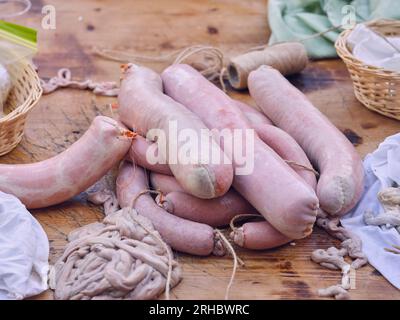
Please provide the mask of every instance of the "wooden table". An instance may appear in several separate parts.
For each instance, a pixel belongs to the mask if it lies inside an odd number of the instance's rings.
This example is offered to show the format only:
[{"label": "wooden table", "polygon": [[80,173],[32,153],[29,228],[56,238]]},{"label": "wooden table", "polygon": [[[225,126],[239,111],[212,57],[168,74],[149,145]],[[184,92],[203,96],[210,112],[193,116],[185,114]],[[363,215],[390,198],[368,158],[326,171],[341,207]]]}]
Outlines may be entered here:
[{"label": "wooden table", "polygon": [[[70,67],[75,79],[91,78],[97,80],[119,80],[119,64],[96,57],[92,53],[94,47],[110,48],[148,55],[160,55],[193,44],[209,44],[220,47],[228,56],[239,53],[248,48],[265,43],[269,36],[267,20],[267,1],[222,0],[218,1],[141,0],[99,1],[58,0],[44,1],[34,0],[30,14],[13,20],[39,29],[39,52],[35,58],[41,77],[49,77],[55,75],[59,67]],[[328,271],[310,261],[310,253],[317,248],[325,248],[339,243],[317,228],[311,237],[277,249],[260,252],[253,252],[238,249],[238,254],[246,263],[246,267],[238,271],[231,294],[232,299],[316,299],[316,289],[339,283],[340,272]],[[45,159],[60,152],[77,140],[87,128],[95,115],[102,114],[111,115],[107,104],[116,99],[95,96],[88,92],[70,89],[65,89],[43,97],[28,119],[25,137],[20,145],[8,155],[1,158],[1,163],[25,163]],[[363,155],[374,150],[385,137],[398,131],[399,123],[367,110],[354,98],[352,85],[345,67],[340,60],[312,62],[302,74],[291,79],[335,125],[351,134],[358,142],[357,150]],[[184,271],[184,278],[181,284],[173,290],[172,297],[178,299],[222,299],[231,273],[232,260],[229,256],[222,258],[213,257],[201,258],[177,254]],[[66,243],[66,234],[75,228],[102,219],[102,209],[88,204],[78,197],[61,205],[32,212],[46,230],[50,243],[50,263],[54,262],[61,254]],[[356,289],[351,291],[352,298],[369,299],[400,299],[400,293],[392,286],[372,267],[368,266],[356,272]],[[56,7],[57,21],[56,30],[45,30],[41,29],[42,7],[50,3]],[[252,103],[247,92],[230,92],[230,96]],[[49,290],[37,299],[51,299],[53,294]],[[157,70],[161,70],[164,64],[148,64]]]}]

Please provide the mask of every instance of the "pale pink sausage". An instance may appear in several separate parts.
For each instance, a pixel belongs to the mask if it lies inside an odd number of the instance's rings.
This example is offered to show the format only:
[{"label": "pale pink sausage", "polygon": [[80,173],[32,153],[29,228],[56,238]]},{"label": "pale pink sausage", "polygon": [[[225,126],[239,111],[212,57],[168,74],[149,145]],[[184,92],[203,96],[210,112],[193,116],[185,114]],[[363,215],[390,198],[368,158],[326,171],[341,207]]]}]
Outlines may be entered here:
[{"label": "pale pink sausage", "polygon": [[132,161],[138,165],[143,167],[151,171],[153,171],[168,175],[172,175],[170,168],[167,163],[150,163],[147,159],[147,152],[153,152],[157,157],[158,153],[157,144],[148,140],[140,135],[138,135],[133,139],[131,148],[129,150],[129,156]]},{"label": "pale pink sausage", "polygon": [[266,116],[254,108],[241,101],[233,99],[234,103],[239,107],[242,112],[246,117],[252,126],[253,125],[258,124],[258,125],[262,125],[266,124],[267,125],[273,125],[272,121]]},{"label": "pale pink sausage", "polygon": [[257,222],[248,222],[244,224],[240,227],[231,232],[230,236],[236,244],[244,248],[255,250],[263,250],[272,248],[286,244],[292,240],[281,233],[274,228],[266,221],[261,221]]},{"label": "pale pink sausage", "polygon": [[313,167],[304,151],[292,137],[284,131],[277,127],[270,125],[258,125],[254,124],[253,126],[261,140],[262,140],[269,146],[283,159],[287,161],[294,171],[305,180],[307,184],[311,186],[315,191],[317,184],[316,173],[313,171]]},{"label": "pale pink sausage", "polygon": [[121,160],[128,151],[132,138],[122,133],[130,133],[118,125],[116,121],[108,117],[98,116],[93,121],[89,128],[80,139],[63,152],[49,159],[37,163],[12,165],[4,164],[0,165],[0,190],[6,193],[13,194],[23,202],[26,207],[31,209],[46,207],[64,202],[82,192],[99,180],[111,168]]},{"label": "pale pink sausage", "polygon": [[288,133],[299,143],[310,159],[318,169],[320,176],[317,187],[317,193],[322,209],[333,215],[343,215],[354,207],[361,195],[363,188],[363,168],[361,159],[353,146],[341,132],[318,110],[311,103],[300,91],[289,83],[278,71],[266,66],[261,67],[250,73],[248,82],[250,93],[260,108],[274,123]]},{"label": "pale pink sausage", "polygon": [[[249,121],[251,126],[255,129],[260,138],[274,150],[282,159],[293,161],[308,168],[313,168],[305,153],[295,140],[288,134],[279,128],[271,125],[273,124],[264,114],[242,102],[236,101],[237,105],[246,116]],[[240,227],[231,232],[231,237],[236,244],[244,248],[256,250],[268,249],[288,243],[292,240],[285,236],[272,227],[267,221],[260,221],[256,222],[249,222],[245,223]],[[317,183],[315,173],[292,164],[293,169],[315,190]]]},{"label": "pale pink sausage", "polygon": [[257,211],[242,197],[232,188],[224,195],[218,198],[212,199],[200,199],[186,193],[184,191],[174,177],[152,172],[150,175],[151,186],[156,190],[163,192],[163,207],[169,212],[180,217],[193,221],[207,224],[214,227],[227,225],[233,217],[239,214],[257,214]]},{"label": "pale pink sausage", "polygon": [[[180,192],[185,192],[174,177],[162,174],[151,172],[150,177],[151,183],[154,188],[161,191],[167,195],[167,205],[174,207],[185,207],[182,211],[183,215],[177,214],[177,215],[187,219],[217,226],[220,225],[228,224],[233,217],[240,213],[255,213],[253,208],[250,210],[232,210],[230,215],[225,215],[226,220],[215,222],[214,219],[219,216],[215,214],[220,212],[221,208],[213,209],[209,204],[209,200],[191,199],[192,196],[188,195],[181,196]],[[294,139],[282,130],[276,127],[271,127],[271,123],[267,117],[255,109],[239,101],[234,100],[241,109],[258,133],[261,139],[277,152],[282,158],[291,159],[296,162],[305,166],[312,167],[304,152]],[[282,245],[291,241],[291,239],[285,236],[272,227],[267,221],[260,221],[258,222],[248,222],[237,228],[231,234],[233,241],[238,245],[244,248],[256,250],[267,249]],[[294,168],[307,183],[315,189],[316,185],[316,179],[314,174],[306,170]],[[171,207],[166,207],[167,211],[172,210]],[[189,213],[193,214],[189,216],[184,215]],[[173,194],[169,194],[175,191],[179,191]],[[203,214],[208,212],[213,214]],[[169,212],[176,214],[174,211]],[[200,216],[197,212],[201,212]],[[242,198],[242,201],[247,201]]]},{"label": "pale pink sausage", "polygon": [[152,197],[148,194],[144,194],[137,197],[141,192],[148,189],[147,177],[144,171],[140,166],[124,161],[121,165],[117,178],[116,187],[118,201],[121,207],[131,207],[134,199],[137,198],[134,207],[139,213],[151,220],[155,228],[169,245],[176,250],[191,254],[205,256],[213,253],[219,255],[224,251],[219,242],[215,240],[214,231],[210,226],[186,220],[170,214],[156,204]]},{"label": "pale pink sausage", "polygon": [[[227,224],[235,216],[239,214],[238,210],[233,210],[231,215],[225,215],[227,219],[216,224],[215,219],[217,215],[204,214],[204,212],[219,213],[220,209],[216,210],[212,210],[207,201],[198,199],[194,200],[187,195],[182,196],[178,193],[171,195],[168,194],[175,191],[185,192],[174,177],[169,176],[152,172],[150,176],[151,183],[154,188],[161,191],[167,196],[168,202],[163,206],[170,205],[165,209],[168,211],[174,207],[178,208],[177,212],[182,212],[183,216],[172,211],[170,212],[187,219],[217,226]],[[261,139],[277,152],[282,158],[289,159],[305,166],[312,167],[304,152],[294,139],[282,130],[276,127],[271,127],[271,121],[262,113],[242,102],[235,100],[235,102],[246,116],[250,123],[257,131]],[[272,227],[267,221],[261,221],[257,222],[247,222],[230,234],[235,244],[244,248],[258,250],[271,248],[282,245],[291,241],[291,239],[285,236]],[[316,185],[316,179],[314,174],[309,171],[294,167],[297,173],[311,186],[315,189]],[[240,213],[254,213],[254,208],[247,212],[243,209]],[[189,213],[193,213],[189,216],[184,216]],[[200,215],[196,214],[201,211]],[[247,201],[242,198],[242,201]]]},{"label": "pale pink sausage", "polygon": [[312,165],[303,150],[294,138],[280,128],[273,126],[271,121],[264,114],[242,102],[235,100],[237,105],[245,115],[253,129],[257,132],[258,136],[282,158],[286,160],[294,162],[296,164],[291,164],[292,168],[315,190],[317,183],[315,173],[310,170],[308,170],[296,165],[297,164],[312,169]]},{"label": "pale pink sausage", "polygon": [[239,214],[257,214],[257,211],[233,189],[231,189],[223,196],[213,199],[200,199],[182,192],[171,192],[164,196],[162,206],[169,212],[180,217],[193,221],[207,224],[214,227],[228,225],[232,218]]},{"label": "pale pink sausage", "polygon": [[[247,200],[278,230],[289,237],[296,238],[303,238],[312,232],[312,228],[315,221],[318,207],[318,200],[313,190],[270,148],[266,145],[255,134],[254,141],[254,169],[251,173],[244,175],[235,175],[233,186]],[[231,99],[194,69],[187,65],[174,65],[167,68],[162,74],[165,92],[174,99],[181,103],[198,115],[206,124],[210,128],[215,128],[219,130],[228,129],[238,129],[243,131],[250,128],[246,119],[238,107],[233,103]],[[237,158],[233,157],[234,169],[238,168]]]},{"label": "pale pink sausage", "polygon": [[[293,161],[296,164],[291,164],[292,169],[296,171],[314,190],[316,186],[316,180],[315,173],[296,165],[299,164],[307,168],[312,168],[312,166],[303,150],[294,139],[280,128],[270,125],[268,119],[261,113],[254,109],[254,116],[249,119],[251,127],[255,129],[259,137],[283,159]],[[146,156],[147,151],[150,147],[152,153],[158,154],[157,145],[139,135],[133,140],[131,149],[129,151],[130,158],[136,163],[145,168],[153,172],[168,175],[172,175],[169,166],[166,164],[159,164],[161,163],[152,164],[147,161]],[[255,117],[259,119],[259,120],[254,121]]]},{"label": "pale pink sausage", "polygon": [[152,172],[150,175],[151,184],[154,189],[162,192],[164,196],[162,198],[163,201],[162,206],[169,212],[180,217],[193,221],[207,224],[215,227],[228,225],[232,218],[239,214],[258,214],[256,210],[242,197],[232,188],[224,195],[218,198],[212,199],[200,199],[186,193],[184,191],[174,177]]},{"label": "pale pink sausage", "polygon": [[[178,192],[168,196],[168,194],[175,191],[185,192],[174,177],[153,172],[150,175],[150,180],[153,187],[167,195],[168,204],[177,207],[178,211],[184,207],[181,211],[183,215],[176,214],[187,219],[217,226],[227,224],[232,218],[238,214],[238,210],[233,210],[231,215],[224,215],[228,218],[224,221],[215,221],[216,215],[204,214],[204,212],[218,213],[222,209],[212,210],[208,200],[201,200],[187,195],[181,196]],[[264,115],[255,109],[239,101],[235,101],[250,122],[253,127],[257,127],[260,138],[264,139],[267,144],[272,139],[271,147],[282,157],[287,159],[291,159],[297,163],[310,167],[311,166],[304,152],[294,139],[277,127],[269,130],[272,122]],[[234,242],[241,247],[254,250],[267,249],[282,245],[291,241],[291,240],[276,230],[266,221],[260,221],[258,222],[249,222],[236,229],[231,235]],[[315,175],[306,170],[294,168],[307,182],[311,186],[315,189],[316,183]],[[255,213],[253,208],[247,212],[243,210],[239,213]],[[270,138],[265,134],[272,131]],[[160,168],[155,171],[161,172]],[[170,206],[167,211],[172,210]],[[186,215],[192,213],[189,217]],[[242,197],[241,199],[247,203]]]},{"label": "pale pink sausage", "polygon": [[[219,198],[207,200],[199,199],[187,194],[183,194],[184,191],[174,177],[152,172],[150,176],[152,187],[168,195],[163,199],[167,201],[163,207],[169,212],[184,218],[217,227],[229,224],[232,219],[239,214],[258,214],[250,204],[232,189],[228,191],[225,195]],[[235,244],[248,249],[258,250],[267,249],[282,245],[291,241],[291,240],[276,230],[266,221],[260,221],[258,222],[248,222],[237,228],[230,235]],[[223,216],[220,212],[224,212]],[[226,200],[220,201],[224,198]]]},{"label": "pale pink sausage", "polygon": [[[258,214],[253,207],[250,206],[246,200],[236,193],[239,198],[234,199],[235,202],[230,202],[232,210],[228,210],[228,213],[220,217],[220,212],[226,212],[226,206],[220,207],[221,199],[226,197],[234,190],[232,189],[220,198],[208,200],[199,199],[187,194],[181,195],[184,191],[174,177],[162,174],[151,172],[150,177],[151,184],[154,189],[159,190],[166,195],[165,202],[163,207],[169,212],[190,220],[199,222],[214,226],[220,226],[229,224],[232,219],[239,214]],[[235,229],[230,235],[235,244],[247,249],[258,250],[267,249],[282,245],[291,241],[290,239],[279,232],[266,221],[259,221],[257,222],[249,222],[245,223],[240,227]],[[176,211],[173,210],[176,206]]]},{"label": "pale pink sausage", "polygon": [[[166,140],[165,149],[160,150],[162,158],[166,159],[173,174],[187,192],[201,198],[214,198],[222,195],[230,188],[233,177],[233,169],[222,150],[214,139],[209,139],[204,123],[194,114],[180,104],[164,94],[160,76],[155,72],[147,68],[129,64],[125,70],[118,99],[119,103],[119,113],[121,121],[130,128],[135,128],[139,134],[146,136],[151,129],[159,129],[164,133]],[[203,137],[210,142],[208,146],[199,143],[195,145],[179,139],[179,134],[188,130],[195,132],[197,140],[201,142]],[[181,149],[189,145],[198,152],[190,152],[190,161],[183,162],[178,155]],[[221,160],[217,163],[205,162],[202,160],[209,158],[214,154],[218,154]]]}]

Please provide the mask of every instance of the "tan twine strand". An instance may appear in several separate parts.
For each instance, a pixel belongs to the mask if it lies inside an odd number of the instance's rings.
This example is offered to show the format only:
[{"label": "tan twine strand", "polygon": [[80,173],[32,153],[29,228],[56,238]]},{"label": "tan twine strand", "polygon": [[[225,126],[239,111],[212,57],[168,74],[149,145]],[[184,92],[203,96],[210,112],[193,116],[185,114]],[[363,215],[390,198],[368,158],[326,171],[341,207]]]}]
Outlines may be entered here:
[{"label": "tan twine strand", "polygon": [[[229,293],[235,277],[238,262],[242,265],[244,265],[244,263],[237,255],[233,247],[220,230],[216,229],[214,231],[217,238],[221,240],[224,245],[224,246],[231,254],[233,258],[234,264],[232,274],[230,280],[226,289],[225,297],[226,301],[229,297]],[[136,195],[132,202],[132,207],[134,207],[136,202],[139,197],[145,194],[155,194],[159,196],[163,195],[161,191],[148,189],[145,189]]]},{"label": "tan twine strand", "polygon": [[315,174],[318,178],[319,176],[319,172],[314,169],[314,168],[303,165],[291,160],[284,160],[286,163],[292,166],[295,166],[311,172]]},{"label": "tan twine strand", "polygon": [[[196,69],[206,78],[211,81],[219,80],[222,88],[226,88],[220,76],[222,70],[224,66],[224,55],[221,50],[215,47],[206,45],[193,45],[167,54],[156,56],[139,55],[116,50],[107,49],[94,47],[93,50],[96,55],[103,58],[118,62],[126,63],[131,62],[144,62],[163,63],[167,65],[183,63],[185,62],[192,65]],[[189,61],[194,56],[201,53],[204,55],[204,61],[198,59],[194,61]]]},{"label": "tan twine strand", "polygon": [[[224,81],[226,76],[233,87],[237,89],[247,88],[247,77],[250,72],[262,65],[268,65],[278,70],[284,75],[289,75],[299,72],[304,69],[308,62],[307,52],[301,43],[311,39],[319,37],[329,32],[340,28],[342,26],[334,26],[328,29],[299,40],[295,40],[288,42],[281,42],[270,45],[264,45],[251,48],[242,54],[231,59],[227,68],[225,67],[224,60],[225,55],[221,50],[215,47],[201,44],[190,46],[165,54],[156,56],[140,55],[124,51],[94,47],[93,51],[95,55],[113,61],[124,63],[132,62],[163,63],[167,65],[182,63],[186,62],[195,68],[210,81],[218,81],[222,89],[226,92],[226,87]],[[205,57],[204,62],[197,58],[193,61],[187,61],[198,53],[203,53]]]},{"label": "tan twine strand", "polygon": [[322,31],[300,39],[293,39],[289,41],[283,41],[277,42],[271,45],[266,44],[264,45],[256,46],[249,49],[248,52],[252,51],[256,51],[265,49],[266,47],[270,47],[275,45],[289,42],[303,42],[317,38],[322,36],[326,34],[327,33],[338,30],[339,29],[343,26],[340,25],[338,26],[333,26],[327,29]]},{"label": "tan twine strand", "polygon": [[[171,263],[169,265],[168,270],[168,274],[166,286],[165,293],[166,300],[169,300],[169,295],[171,279],[172,269],[172,254],[169,249],[167,244],[162,240],[160,236],[158,236],[157,239],[163,246],[168,249],[168,258]],[[141,196],[145,194],[157,194],[161,196],[163,196],[162,195],[161,191],[147,189],[138,193],[134,199],[132,200],[130,208],[134,208],[135,205],[137,200]]]},{"label": "tan twine strand", "polygon": [[261,220],[262,221],[264,220],[262,216],[261,215],[253,214],[241,214],[234,216],[231,220],[229,224],[229,225],[233,232],[235,232],[239,229],[235,226],[235,224],[238,220],[242,220],[250,218],[257,218]]},{"label": "tan twine strand", "polygon": [[225,296],[224,299],[228,301],[229,297],[230,291],[234,281],[237,269],[238,263],[238,262],[242,265],[244,265],[243,261],[238,257],[234,249],[230,243],[220,230],[216,229],[214,230],[216,234],[221,240],[226,248],[231,254],[233,258],[233,267],[231,276],[225,292]]},{"label": "tan twine strand", "polygon": [[146,194],[153,194],[161,196],[163,195],[161,191],[148,189],[145,189],[137,194],[133,199],[130,207],[134,208],[135,205],[139,197]]},{"label": "tan twine strand", "polygon": [[226,86],[225,83],[225,76],[226,78],[228,77],[227,74],[227,69],[226,67],[222,67],[222,68],[219,75],[219,82],[223,91],[226,92],[227,92]]},{"label": "tan twine strand", "polygon": [[122,63],[137,62],[160,62],[162,63],[170,61],[177,55],[183,50],[177,50],[167,54],[156,56],[150,56],[133,54],[125,51],[114,50],[112,49],[94,47],[93,50],[95,55],[113,61]]},{"label": "tan twine strand", "polygon": [[73,231],[70,235],[69,242],[62,256],[56,263],[52,269],[51,282],[55,289],[55,299],[154,299],[164,291],[168,300],[170,288],[178,284],[181,279],[181,271],[177,263],[173,260],[171,250],[163,241],[148,219],[140,215],[131,208],[124,208],[105,217],[102,223],[96,222]]}]

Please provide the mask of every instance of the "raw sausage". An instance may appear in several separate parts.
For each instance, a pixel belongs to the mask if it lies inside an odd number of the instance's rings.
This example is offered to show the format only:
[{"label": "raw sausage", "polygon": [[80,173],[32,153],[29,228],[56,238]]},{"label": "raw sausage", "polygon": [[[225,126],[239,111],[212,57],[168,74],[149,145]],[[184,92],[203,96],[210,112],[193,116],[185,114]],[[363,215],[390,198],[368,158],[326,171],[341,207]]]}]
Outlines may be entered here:
[{"label": "raw sausage", "polygon": [[[215,140],[210,137],[203,122],[195,115],[183,106],[164,94],[161,78],[157,73],[147,68],[129,64],[125,69],[120,91],[118,98],[120,119],[126,125],[131,128],[135,128],[139,134],[146,136],[151,129],[161,130],[165,136],[164,147],[159,151],[163,159],[166,159],[172,172],[184,189],[189,193],[201,198],[214,198],[222,195],[230,188],[233,177],[233,171],[232,166]],[[180,134],[189,130],[196,134],[197,144],[190,140],[180,139]],[[190,151],[185,163],[179,156],[181,150],[188,147]],[[219,157],[218,163],[202,160],[211,158],[216,153]],[[205,145],[199,141],[209,141],[209,145]]]},{"label": "raw sausage", "polygon": [[140,166],[124,161],[121,165],[117,178],[116,187],[118,201],[121,207],[127,207],[133,204],[138,213],[150,219],[165,241],[174,249],[186,253],[205,256],[213,253],[217,255],[222,255],[224,250],[219,240],[215,237],[214,230],[209,226],[180,218],[170,214],[156,204],[152,197],[148,194],[139,194],[148,189],[147,177],[144,171]]},{"label": "raw sausage", "polygon": [[97,116],[83,136],[66,150],[52,158],[37,163],[12,165],[6,164],[0,164],[0,191],[15,195],[29,209],[48,207],[65,201],[82,192],[99,180],[111,168],[121,160],[128,151],[132,141],[131,132],[119,126],[116,121],[107,117]]},{"label": "raw sausage", "polygon": [[363,187],[363,168],[361,160],[355,149],[347,139],[320,111],[313,106],[303,93],[289,83],[278,71],[266,66],[263,66],[250,73],[248,82],[250,93],[260,108],[274,123],[292,136],[301,146],[320,173],[317,189],[317,194],[322,208],[330,214],[340,216],[352,209],[358,201],[362,193]]},{"label": "raw sausage", "polygon": [[[246,199],[278,230],[290,238],[303,238],[312,232],[312,228],[315,221],[318,207],[318,200],[313,190],[270,148],[266,145],[255,134],[254,139],[254,154],[250,155],[254,160],[254,170],[248,174],[239,175],[235,174],[233,185],[236,190]],[[167,68],[162,74],[165,92],[174,99],[178,101],[198,115],[206,124],[209,128],[221,130],[225,129],[238,129],[243,132],[250,127],[244,116],[232,100],[194,69],[187,65],[174,65]],[[235,170],[240,165],[234,155],[232,159]],[[246,146],[246,139],[243,145]]]}]

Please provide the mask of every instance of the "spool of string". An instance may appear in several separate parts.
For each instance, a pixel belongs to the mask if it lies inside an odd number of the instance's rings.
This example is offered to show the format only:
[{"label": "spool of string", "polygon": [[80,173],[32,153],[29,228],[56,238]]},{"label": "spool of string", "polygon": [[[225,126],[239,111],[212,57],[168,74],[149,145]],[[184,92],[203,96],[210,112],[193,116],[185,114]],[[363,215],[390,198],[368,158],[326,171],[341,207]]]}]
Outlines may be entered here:
[{"label": "spool of string", "polygon": [[262,65],[268,65],[278,70],[284,75],[291,75],[302,71],[306,66],[308,62],[307,52],[305,46],[299,42],[287,42],[265,47],[263,50],[251,51],[237,57],[231,58],[227,68],[229,81],[231,86],[236,89],[243,89],[247,88],[247,79],[250,72]]}]

